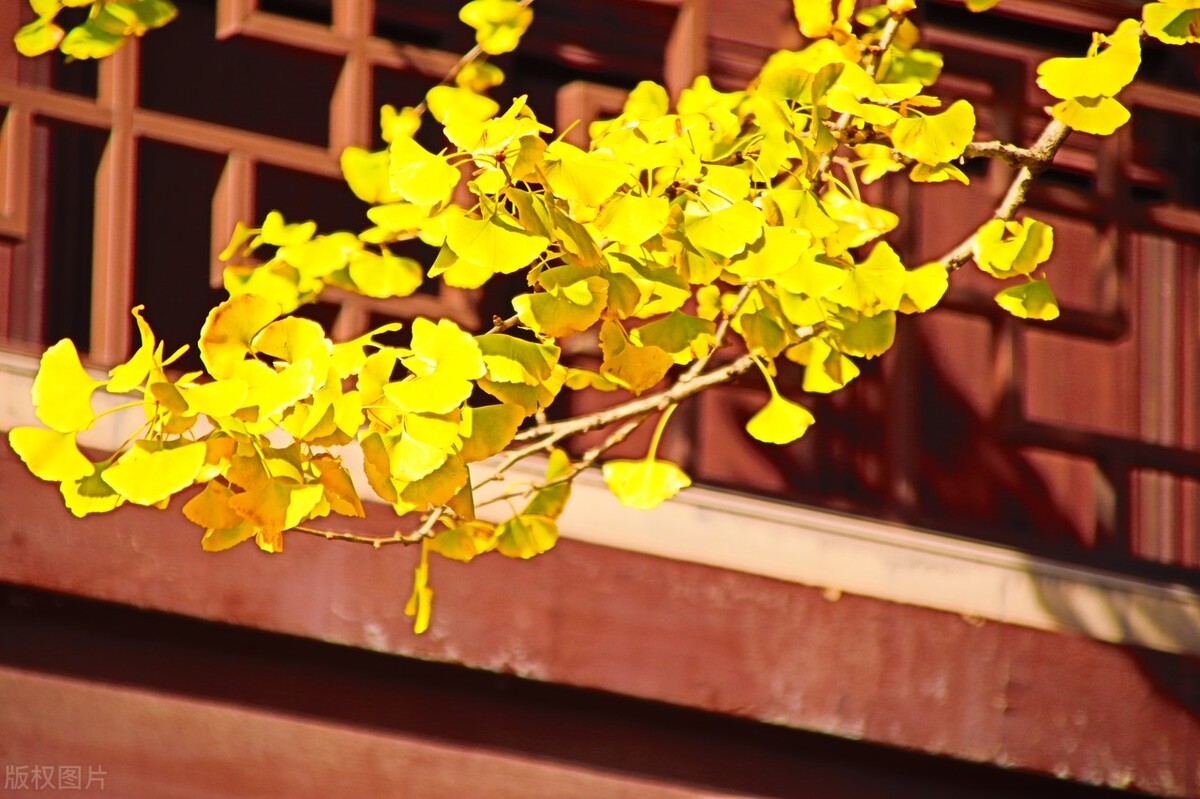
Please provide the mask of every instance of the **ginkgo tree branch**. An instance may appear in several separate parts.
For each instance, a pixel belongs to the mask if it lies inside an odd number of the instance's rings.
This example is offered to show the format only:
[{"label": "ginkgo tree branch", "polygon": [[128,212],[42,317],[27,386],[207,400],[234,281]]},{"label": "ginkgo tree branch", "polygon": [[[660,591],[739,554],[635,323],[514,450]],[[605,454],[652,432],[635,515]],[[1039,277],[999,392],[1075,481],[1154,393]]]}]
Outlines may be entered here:
[{"label": "ginkgo tree branch", "polygon": [[[1026,201],[1029,189],[1036,178],[1049,167],[1058,151],[1070,133],[1070,128],[1053,118],[1045,127],[1033,146],[1023,152],[1027,153],[1026,162],[1020,168],[990,218],[1009,221]],[[955,271],[972,258],[978,228],[938,260],[950,271]]]}]

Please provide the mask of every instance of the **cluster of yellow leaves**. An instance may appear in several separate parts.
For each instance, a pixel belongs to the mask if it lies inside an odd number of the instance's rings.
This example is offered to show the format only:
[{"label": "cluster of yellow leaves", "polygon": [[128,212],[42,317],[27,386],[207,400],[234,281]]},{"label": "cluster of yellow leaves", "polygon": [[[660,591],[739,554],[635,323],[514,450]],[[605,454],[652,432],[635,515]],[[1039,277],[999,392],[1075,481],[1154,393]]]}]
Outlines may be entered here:
[{"label": "cluster of yellow leaves", "polygon": [[[171,21],[178,13],[171,0],[28,0],[38,18],[19,29],[14,38],[17,50],[24,56],[34,56],[58,49],[66,56],[77,59],[101,58],[112,54],[132,36],[140,36]],[[67,31],[54,22],[62,8],[77,8],[88,7],[88,15],[85,21]]]},{"label": "cluster of yellow leaves", "polygon": [[[526,420],[547,410],[565,388],[648,393],[690,368],[699,372],[720,343],[752,356],[765,377],[770,396],[745,427],[759,441],[786,446],[815,423],[807,407],[780,393],[773,377],[790,362],[803,371],[803,391],[828,394],[859,375],[858,359],[877,358],[893,345],[898,315],[925,312],[940,302],[949,281],[944,264],[906,265],[885,238],[901,221],[860,189],[897,172],[918,183],[970,182],[959,165],[977,130],[974,107],[930,93],[942,69],[941,55],[918,47],[919,32],[907,18],[915,0],[894,0],[859,9],[855,0],[793,0],[804,49],[774,53],[745,91],[724,92],[700,77],[672,103],[662,85],[644,81],[631,92],[619,117],[593,123],[586,150],[553,137],[520,96],[504,106],[487,95],[505,76],[481,55],[413,107],[381,109],[382,150],[348,147],[340,159],[350,189],[369,206],[365,230],[318,233],[315,222],[288,222],[273,211],[258,228],[239,224],[225,253],[227,300],[211,311],[198,347],[207,373],[168,374],[172,361],[135,308],[142,346],[103,381],[90,377],[69,340],[47,349],[32,394],[43,427],[16,428],[9,442],[35,475],[59,483],[67,506],[78,515],[111,510],[125,502],[159,507],[191,488],[183,513],[202,528],[204,549],[223,550],[253,538],[264,551],[280,551],[284,532],[328,515],[363,516],[362,491],[427,522],[408,610],[419,632],[430,623],[429,551],[464,562],[489,551],[526,559],[552,548],[577,463],[553,448],[544,480],[528,488],[526,505],[500,521],[477,516],[472,466],[510,449]],[[1127,19],[1080,58],[1051,58],[1038,68],[1038,84],[1060,101],[1048,111],[1071,128],[1105,135],[1129,119],[1116,96],[1137,74],[1142,32],[1168,43],[1194,42],[1200,34],[1200,0],[1167,0],[1145,6],[1142,22]],[[500,274],[525,279],[511,306],[516,321],[475,336],[448,320],[415,319],[402,339],[398,322],[336,345],[314,321],[289,315],[330,286],[379,298],[408,296],[428,277],[462,289],[478,289]],[[39,18],[18,33],[18,49],[30,55],[58,47],[72,57],[98,57],[175,15],[168,0],[30,0]],[[995,301],[1016,316],[1049,321],[1059,315],[1054,296],[1038,270],[1050,256],[1054,235],[1044,222],[987,221],[971,240],[978,268],[998,279],[1015,281]],[[691,484],[682,467],[656,458],[671,403],[644,459],[607,461],[604,479],[621,503],[651,508]],[[137,394],[143,427],[114,455],[95,463],[78,448],[77,435],[96,420],[91,398],[98,391]],[[513,51],[533,17],[526,0],[471,0],[459,11],[485,57]],[[594,371],[561,363],[565,339],[594,340],[601,360]],[[52,22],[62,6],[91,6],[87,22],[66,34]],[[427,271],[391,248],[414,240],[437,251]],[[997,0],[968,0],[972,11],[991,7]],[[361,481],[345,464],[361,457]],[[420,130],[426,114],[437,130]]]}]

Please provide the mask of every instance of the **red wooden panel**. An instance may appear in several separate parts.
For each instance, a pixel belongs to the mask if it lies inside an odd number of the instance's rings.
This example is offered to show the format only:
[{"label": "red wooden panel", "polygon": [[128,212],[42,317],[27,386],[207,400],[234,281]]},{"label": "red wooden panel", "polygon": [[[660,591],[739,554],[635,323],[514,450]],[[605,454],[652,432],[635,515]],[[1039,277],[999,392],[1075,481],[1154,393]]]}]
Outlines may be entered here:
[{"label": "red wooden panel", "polygon": [[[347,644],[726,713],[815,731],[1046,773],[1065,770],[1084,779],[1170,792],[1200,794],[1200,722],[1189,704],[1200,689],[1191,661],[1001,624],[976,624],[952,614],[850,596],[831,601],[817,590],[748,575],[562,541],[552,556],[522,563],[491,557],[468,565],[434,562],[435,622],[430,634],[414,638],[402,609],[414,553],[289,537],[285,555],[271,556],[243,547],[221,555],[206,555],[198,549],[199,531],[177,517],[137,508],[79,522],[62,510],[54,486],[33,481],[8,454],[0,462],[0,482],[21,501],[18,512],[0,517],[0,580]],[[1069,734],[1030,745],[1031,730],[1051,730],[1060,713],[1085,719]],[[1077,612],[1062,598],[1047,592],[1046,608],[1065,615]]]}]

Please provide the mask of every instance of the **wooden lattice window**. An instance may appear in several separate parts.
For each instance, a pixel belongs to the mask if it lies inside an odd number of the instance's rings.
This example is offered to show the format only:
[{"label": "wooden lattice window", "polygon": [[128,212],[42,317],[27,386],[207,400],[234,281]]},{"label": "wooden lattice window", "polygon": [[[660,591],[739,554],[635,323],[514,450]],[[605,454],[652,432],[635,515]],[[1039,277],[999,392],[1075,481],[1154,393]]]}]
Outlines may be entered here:
[{"label": "wooden lattice window", "polygon": [[[11,346],[72,336],[94,364],[116,363],[131,350],[130,306],[145,302],[150,323],[173,343],[194,340],[206,310],[218,300],[222,264],[217,259],[237,221],[254,221],[276,207],[292,218],[315,218],[328,229],[363,229],[365,208],[341,183],[337,156],[346,145],[380,146],[377,115],[381,103],[414,104],[473,45],[470,30],[457,21],[458,2],[404,0],[181,0],[178,20],[100,62],[65,64],[53,56],[26,62],[9,50],[0,66],[0,171],[0,277],[8,298],[0,312],[0,339]],[[630,0],[578,2],[539,0],[538,21],[519,54],[503,57],[507,93],[529,93],[531,104],[553,123],[568,123],[579,109],[569,93],[556,120],[557,92],[574,81],[622,92],[644,78],[658,79],[677,90],[701,70],[703,49],[697,45],[704,5],[690,0]],[[338,337],[353,336],[384,316],[444,315],[472,328],[488,317],[477,294],[431,284],[422,294],[380,301],[331,289],[312,312]],[[9,2],[0,9],[0,36],[7,38],[32,14],[25,3]]]}]

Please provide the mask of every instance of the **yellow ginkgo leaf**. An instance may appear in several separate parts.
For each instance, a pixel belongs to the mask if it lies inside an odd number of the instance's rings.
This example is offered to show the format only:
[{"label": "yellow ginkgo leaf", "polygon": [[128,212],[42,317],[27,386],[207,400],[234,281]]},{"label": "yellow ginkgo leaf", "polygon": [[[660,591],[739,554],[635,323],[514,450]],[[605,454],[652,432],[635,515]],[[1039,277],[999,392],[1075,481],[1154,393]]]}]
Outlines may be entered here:
[{"label": "yellow ginkgo leaf", "polygon": [[774,277],[796,265],[807,249],[812,245],[813,237],[808,231],[796,228],[784,227],[767,227],[760,238],[749,246],[726,266],[728,271],[744,279],[749,280]]},{"label": "yellow ginkgo leaf", "polygon": [[279,316],[282,310],[277,303],[251,294],[240,294],[222,302],[209,312],[200,334],[199,348],[202,361],[212,376],[221,379],[233,376],[235,369],[250,351],[252,341],[258,332]]},{"label": "yellow ginkgo leaf", "polygon": [[685,212],[684,234],[694,247],[728,258],[732,258],[761,236],[764,220],[761,210],[747,201],[743,200],[711,213],[697,204],[689,204]]},{"label": "yellow ginkgo leaf", "polygon": [[496,530],[495,549],[506,557],[528,559],[550,550],[558,540],[558,529],[556,520],[546,516],[519,514],[499,525]]},{"label": "yellow ginkgo leaf", "polygon": [[312,463],[318,474],[318,480],[323,488],[326,500],[334,512],[351,517],[365,517],[365,511],[350,474],[341,463],[339,459],[329,455],[320,455],[313,458]]},{"label": "yellow ginkgo leaf", "polygon": [[414,573],[413,589],[404,609],[405,614],[414,618],[414,633],[419,635],[427,631],[430,621],[432,600],[434,592],[429,583],[428,555],[429,547],[423,544],[420,559]]},{"label": "yellow ginkgo leaf", "polygon": [[293,528],[306,520],[323,497],[323,488],[319,485],[301,485],[284,478],[275,477],[255,488],[235,495],[229,499],[229,506],[241,516],[259,529],[259,533],[274,534]]},{"label": "yellow ginkgo leaf", "polygon": [[603,356],[601,372],[608,379],[636,394],[640,394],[658,384],[675,363],[672,355],[656,346],[640,346],[627,339],[621,327],[617,322],[606,320],[600,330],[600,345]]},{"label": "yellow ginkgo leaf", "polygon": [[1050,321],[1058,317],[1060,312],[1056,299],[1045,279],[1036,279],[1023,284],[1007,288],[998,293],[995,298],[996,303],[1013,315],[1020,318]]},{"label": "yellow ginkgo leaf", "polygon": [[494,549],[497,529],[494,524],[481,520],[467,520],[452,528],[441,531],[428,541],[429,549],[445,557],[462,562],[468,562],[477,555]]},{"label": "yellow ginkgo leaf", "polygon": [[528,385],[538,385],[547,380],[558,363],[561,351],[555,344],[526,341],[507,334],[486,334],[475,337],[483,357],[487,372],[487,377],[493,381],[521,383]]},{"label": "yellow ginkgo leaf", "polygon": [[35,427],[15,427],[9,433],[9,444],[34,475],[43,480],[58,482],[66,481],[74,482],[92,474],[94,470],[93,464],[80,452],[76,443],[75,434]]},{"label": "yellow ginkgo leaf", "polygon": [[14,36],[14,41],[16,48],[21,55],[28,57],[34,57],[53,50],[58,47],[64,36],[64,30],[47,18],[39,18],[21,27]]},{"label": "yellow ginkgo leaf", "polygon": [[938,303],[947,290],[949,273],[943,264],[934,261],[906,272],[902,299],[898,310],[903,313],[927,312]]},{"label": "yellow ginkgo leaf", "polygon": [[1165,43],[1175,45],[1200,42],[1200,0],[1168,0],[1167,2],[1146,3],[1143,7],[1143,20],[1147,34]]},{"label": "yellow ginkgo leaf", "polygon": [[1130,112],[1118,101],[1110,97],[1082,98],[1065,99],[1047,109],[1051,115],[1072,129],[1096,135],[1110,135],[1131,119]]},{"label": "yellow ginkgo leaf", "polygon": [[449,199],[461,177],[461,173],[442,157],[429,152],[408,135],[396,132],[389,147],[389,177],[391,190],[408,202],[421,206],[432,206],[440,204]]},{"label": "yellow ginkgo leaf", "polygon": [[153,365],[156,346],[155,336],[141,314],[143,306],[139,305],[131,309],[140,334],[141,343],[138,349],[128,361],[115,367],[109,373],[110,377],[107,388],[110,393],[121,393],[128,392],[145,380]]},{"label": "yellow ginkgo leaf", "polygon": [[156,442],[139,442],[101,473],[103,480],[117,492],[133,503],[146,506],[156,505],[192,484],[204,463],[207,448],[203,442],[190,443],[175,447],[167,448]]},{"label": "yellow ginkgo leaf", "polygon": [[607,237],[625,246],[637,246],[661,232],[667,221],[669,205],[664,197],[645,197],[626,194],[618,194],[604,206],[595,222],[596,226]]},{"label": "yellow ginkgo leaf", "polygon": [[70,339],[62,339],[43,353],[38,371],[32,386],[32,397],[37,417],[50,428],[65,433],[87,429],[96,418],[91,404],[91,398],[94,391],[104,383],[91,377],[84,369],[74,344]]},{"label": "yellow ginkgo leaf", "polygon": [[460,8],[459,17],[461,21],[475,29],[477,43],[484,52],[494,55],[510,52],[516,48],[521,36],[532,22],[533,12],[526,5],[514,0],[473,0]]},{"label": "yellow ginkgo leaf", "polygon": [[499,404],[475,408],[468,407],[463,409],[462,424],[462,440],[459,454],[464,462],[469,463],[486,459],[504,450],[512,441],[520,425],[527,415],[522,407],[506,404]]},{"label": "yellow ginkgo leaf", "polygon": [[973,253],[975,261],[981,270],[1001,279],[1030,273],[1050,257],[1053,247],[1053,231],[1051,226],[1029,217],[1019,221],[988,220],[978,231],[973,242]]},{"label": "yellow ginkgo leaf", "polygon": [[[1131,19],[1121,21],[1114,33],[1107,37],[1098,37],[1088,56],[1075,58],[1063,57],[1049,59],[1038,66],[1038,85],[1058,99],[1113,97],[1134,79],[1141,62],[1141,22]],[[1096,52],[1101,43],[1108,45],[1103,51]]]},{"label": "yellow ginkgo leaf", "polygon": [[356,146],[349,146],[342,151],[339,161],[343,176],[350,189],[360,199],[370,204],[390,203],[399,199],[398,194],[392,189],[389,176],[390,156],[387,150],[372,152]]},{"label": "yellow ginkgo leaf", "polygon": [[747,432],[759,441],[775,444],[787,444],[800,438],[815,420],[811,413],[804,407],[788,400],[777,394],[773,394],[766,405],[755,414],[746,425]]},{"label": "yellow ginkgo leaf", "polygon": [[[439,85],[426,92],[426,100],[430,113],[436,120],[444,125],[457,123],[464,120],[481,122],[494,116],[499,110],[499,106],[493,99],[464,87]],[[394,145],[398,136],[392,140]]]},{"label": "yellow ginkgo leaf", "polygon": [[454,217],[446,220],[445,227],[447,244],[458,257],[494,272],[510,273],[529,265],[545,251],[550,241],[542,236],[529,233],[517,225],[503,219],[498,215],[493,215],[484,220],[465,216]]},{"label": "yellow ginkgo leaf", "polygon": [[66,508],[74,515],[81,518],[93,513],[103,513],[111,511],[123,504],[125,499],[103,480],[103,472],[108,464],[99,464],[93,473],[78,480],[61,482],[60,489]]},{"label": "yellow ginkgo leaf", "polygon": [[201,492],[188,501],[182,508],[183,515],[194,523],[207,529],[221,530],[236,527],[246,520],[230,505],[230,501],[235,495],[231,489],[220,483],[211,480]]},{"label": "yellow ginkgo leaf", "polygon": [[793,11],[801,33],[811,39],[823,37],[829,34],[833,26],[834,21],[833,0],[793,0]]},{"label": "yellow ginkgo leaf", "polygon": [[648,346],[660,349],[670,354],[677,364],[686,364],[709,353],[712,349],[715,339],[715,323],[677,310],[664,317],[636,328],[631,333],[631,341],[638,346]]},{"label": "yellow ginkgo leaf", "polygon": [[604,463],[602,471],[606,484],[621,503],[627,506],[644,510],[653,508],[675,495],[681,490],[691,485],[691,480],[683,470],[673,463],[646,458],[642,460],[615,460]]},{"label": "yellow ginkgo leaf", "polygon": [[966,100],[957,100],[943,113],[926,115],[915,111],[909,111],[913,115],[897,120],[890,134],[895,148],[904,155],[923,164],[934,165],[952,161],[960,157],[974,136],[976,119],[973,107]]}]

